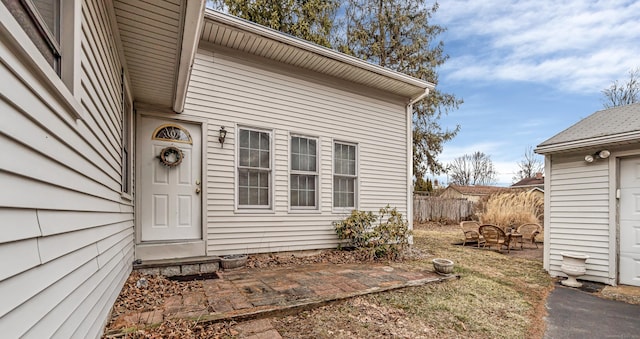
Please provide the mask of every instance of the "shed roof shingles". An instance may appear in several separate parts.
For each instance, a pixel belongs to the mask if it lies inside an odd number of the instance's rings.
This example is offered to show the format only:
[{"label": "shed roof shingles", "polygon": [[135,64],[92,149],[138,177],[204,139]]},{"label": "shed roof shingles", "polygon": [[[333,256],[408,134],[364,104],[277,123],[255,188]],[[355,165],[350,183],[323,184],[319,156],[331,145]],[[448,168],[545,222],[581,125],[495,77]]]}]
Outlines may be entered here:
[{"label": "shed roof shingles", "polygon": [[640,103],[637,103],[598,111],[585,118],[549,139],[540,144],[539,147],[590,139],[599,137],[612,136],[636,131],[640,131]]}]

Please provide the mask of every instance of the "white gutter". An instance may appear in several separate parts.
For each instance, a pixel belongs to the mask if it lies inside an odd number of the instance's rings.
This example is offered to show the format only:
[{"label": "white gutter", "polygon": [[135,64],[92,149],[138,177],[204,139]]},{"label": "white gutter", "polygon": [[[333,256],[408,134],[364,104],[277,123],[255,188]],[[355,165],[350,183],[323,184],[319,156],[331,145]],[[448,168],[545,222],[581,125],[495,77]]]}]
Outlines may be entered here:
[{"label": "white gutter", "polygon": [[[407,184],[407,218],[409,225],[408,224],[409,229],[413,229],[413,136],[412,120],[413,110],[413,105],[427,96],[430,92],[430,88],[425,88],[423,93],[411,99],[406,106],[406,133],[407,139],[406,144],[407,154],[406,152],[407,160]],[[413,239],[411,239],[412,244]]]},{"label": "white gutter", "polygon": [[599,147],[606,143],[606,144],[610,144],[636,142],[640,140],[640,131],[634,131],[610,136],[612,135],[587,139],[583,140],[571,141],[547,145],[539,145],[535,150],[536,153],[543,154],[574,150],[575,149],[595,147]]},{"label": "white gutter", "polygon": [[180,57],[179,65],[176,80],[175,95],[173,109],[176,113],[182,113],[184,109],[191,72],[204,22],[205,0],[187,0],[183,23],[183,32]]},{"label": "white gutter", "polygon": [[389,78],[414,86],[422,88],[435,88],[434,84],[388,69],[372,64],[358,58],[318,45],[306,41],[251,22],[246,20],[208,9],[205,9],[205,18],[250,33],[288,45],[308,51],[327,58],[331,59]]}]

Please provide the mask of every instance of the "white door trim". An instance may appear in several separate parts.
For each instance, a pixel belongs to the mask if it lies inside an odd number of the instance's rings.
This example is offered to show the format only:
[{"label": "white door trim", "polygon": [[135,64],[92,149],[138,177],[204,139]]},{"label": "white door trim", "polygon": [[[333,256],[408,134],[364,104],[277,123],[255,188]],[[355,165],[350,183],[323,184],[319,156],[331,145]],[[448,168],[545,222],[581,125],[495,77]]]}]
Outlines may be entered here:
[{"label": "white door trim", "polygon": [[[207,119],[181,114],[172,114],[153,112],[146,109],[138,109],[135,115],[136,122],[135,123],[136,129],[134,146],[135,172],[135,182],[134,186],[135,202],[135,258],[143,260],[153,260],[205,256],[207,252],[207,231],[206,226],[208,223],[206,210],[206,198],[208,193],[207,182],[207,141],[208,132]],[[162,119],[168,122],[182,122],[189,123],[200,126],[201,134],[201,192],[200,196],[201,210],[201,230],[202,238],[198,240],[185,241],[179,242],[162,242],[152,243],[148,242],[142,243],[141,240],[141,195],[136,192],[140,188],[141,176],[137,162],[138,145],[140,136],[138,130],[141,125],[140,120],[144,117]]]},{"label": "white door trim", "polygon": [[616,154],[615,160],[611,160],[610,164],[615,166],[613,171],[616,175],[615,187],[615,191],[612,195],[616,201],[615,216],[616,235],[615,239],[616,245],[616,256],[615,254],[616,263],[615,267],[616,273],[616,283],[621,283],[621,273],[622,267],[621,253],[623,249],[621,242],[621,236],[622,232],[621,227],[621,218],[623,217],[621,211],[621,204],[617,197],[618,190],[623,188],[622,185],[622,161],[632,161],[635,159],[640,159],[640,153],[636,150],[631,150],[629,151],[620,152]]}]

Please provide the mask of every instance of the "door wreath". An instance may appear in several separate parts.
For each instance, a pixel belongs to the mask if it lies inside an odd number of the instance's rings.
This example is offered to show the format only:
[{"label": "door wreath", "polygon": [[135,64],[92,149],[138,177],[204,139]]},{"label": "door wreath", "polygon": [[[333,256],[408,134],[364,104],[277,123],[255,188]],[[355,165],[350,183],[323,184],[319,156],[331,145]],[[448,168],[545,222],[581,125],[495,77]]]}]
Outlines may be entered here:
[{"label": "door wreath", "polygon": [[159,158],[160,158],[160,162],[164,165],[168,167],[174,167],[179,165],[182,161],[184,156],[182,151],[178,148],[174,146],[170,146],[161,150]]}]

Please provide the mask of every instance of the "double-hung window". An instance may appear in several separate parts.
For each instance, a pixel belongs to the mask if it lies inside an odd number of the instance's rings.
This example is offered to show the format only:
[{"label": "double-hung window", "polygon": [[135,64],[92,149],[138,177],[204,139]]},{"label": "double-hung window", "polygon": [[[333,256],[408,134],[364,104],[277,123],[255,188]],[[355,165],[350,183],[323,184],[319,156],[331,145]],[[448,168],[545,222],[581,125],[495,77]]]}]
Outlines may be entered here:
[{"label": "double-hung window", "polygon": [[271,151],[270,142],[271,134],[270,132],[244,128],[239,128],[238,152],[239,156],[238,163],[238,202],[239,208],[269,208],[271,205]]},{"label": "double-hung window", "polygon": [[5,5],[20,24],[41,53],[56,72],[60,74],[60,66],[61,50],[60,46],[61,16],[61,0],[3,0]]},{"label": "double-hung window", "polygon": [[355,144],[351,144],[339,142],[334,142],[334,162],[333,185],[333,208],[356,208],[357,174],[357,148]]},{"label": "double-hung window", "polygon": [[317,152],[317,139],[309,138],[298,136],[291,136],[291,143],[290,200],[290,205],[292,209],[317,209],[317,183],[318,177]]}]

